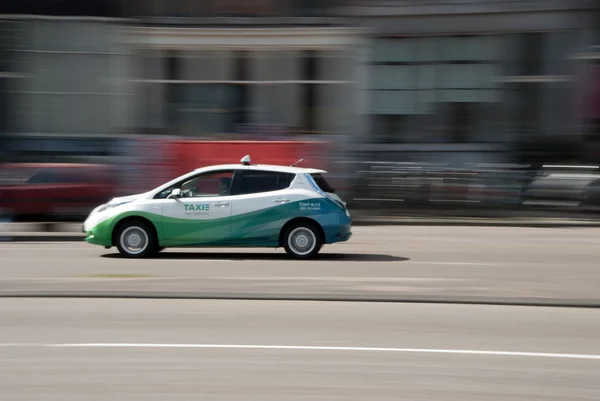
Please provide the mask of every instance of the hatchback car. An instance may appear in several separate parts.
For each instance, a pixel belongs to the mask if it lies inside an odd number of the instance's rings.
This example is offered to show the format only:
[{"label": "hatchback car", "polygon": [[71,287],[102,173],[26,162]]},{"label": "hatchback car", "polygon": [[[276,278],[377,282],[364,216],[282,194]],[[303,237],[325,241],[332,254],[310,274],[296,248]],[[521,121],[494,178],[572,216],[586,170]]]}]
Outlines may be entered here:
[{"label": "hatchback car", "polygon": [[114,195],[115,182],[112,177],[114,172],[110,166],[87,164],[31,163],[16,163],[14,164],[0,164],[0,209],[14,220],[21,221],[25,220],[42,221],[82,221],[98,203],[109,201]]},{"label": "hatchback car", "polygon": [[351,236],[351,218],[345,204],[335,193],[324,177],[325,171],[307,168],[265,165],[251,165],[250,156],[245,156],[238,165],[221,165],[202,168],[188,173],[146,193],[131,196],[115,198],[109,202],[94,209],[84,223],[83,228],[87,242],[109,248],[115,245],[123,256],[135,258],[148,257],[168,247],[284,247],[289,256],[299,259],[307,259],[315,257],[324,245],[348,240]]}]

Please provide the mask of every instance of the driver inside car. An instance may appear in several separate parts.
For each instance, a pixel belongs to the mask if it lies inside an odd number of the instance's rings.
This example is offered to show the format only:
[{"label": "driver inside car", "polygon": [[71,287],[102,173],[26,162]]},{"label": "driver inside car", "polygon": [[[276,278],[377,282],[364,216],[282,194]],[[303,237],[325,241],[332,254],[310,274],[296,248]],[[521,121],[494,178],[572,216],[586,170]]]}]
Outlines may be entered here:
[{"label": "driver inside car", "polygon": [[224,178],[220,178],[220,191],[219,195],[221,196],[225,196],[229,195],[231,184],[232,181],[230,177],[222,177]]}]

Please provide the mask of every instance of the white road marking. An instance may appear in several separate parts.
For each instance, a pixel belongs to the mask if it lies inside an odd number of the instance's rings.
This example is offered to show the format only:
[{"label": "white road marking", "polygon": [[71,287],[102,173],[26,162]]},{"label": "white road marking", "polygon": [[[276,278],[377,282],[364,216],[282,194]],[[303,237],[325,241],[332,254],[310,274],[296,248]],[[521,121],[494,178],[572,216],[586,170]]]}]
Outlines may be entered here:
[{"label": "white road marking", "polygon": [[[163,281],[170,280],[180,280],[205,279],[233,279],[244,278],[242,277],[215,277],[193,276],[178,276],[162,277],[158,276],[154,277],[136,277],[134,272],[134,276],[128,277],[127,276],[119,277],[118,274],[124,274],[122,273],[113,273],[118,276],[110,277],[110,273],[108,273],[109,277],[95,276],[93,274],[89,276],[61,277],[42,277],[38,278],[34,277],[26,277],[0,278],[0,283],[8,282],[8,283],[37,281],[72,282],[85,282],[83,283],[94,282],[137,281],[154,281],[159,280]],[[261,279],[268,278],[270,277],[248,277],[248,279]],[[277,277],[280,279],[287,279],[287,277]],[[333,280],[336,277],[332,277]]]},{"label": "white road marking", "polygon": [[439,265],[445,265],[468,266],[504,266],[507,264],[499,263],[474,262],[438,262],[430,261],[432,262],[424,261],[406,261],[405,263],[411,264],[416,264]]},{"label": "white road marking", "polygon": [[286,345],[259,345],[237,344],[217,344],[151,343],[0,343],[0,347],[36,347],[59,348],[175,348],[230,349],[287,350],[322,351],[376,352],[409,353],[444,354],[452,354],[498,356],[533,357],[593,360],[600,360],[600,354],[584,354],[562,353],[507,351],[451,349],[402,348],[368,347],[333,346],[308,346]]},{"label": "white road marking", "polygon": [[60,277],[24,277],[0,278],[0,283],[9,283],[46,281],[53,282],[92,282],[99,281],[103,282],[120,281],[164,281],[171,280],[180,281],[201,279],[206,280],[250,281],[315,281],[358,282],[363,283],[396,282],[400,283],[413,282],[461,282],[474,281],[467,279],[458,279],[443,277],[408,277],[374,276],[178,276],[134,277],[96,277],[92,276]]}]

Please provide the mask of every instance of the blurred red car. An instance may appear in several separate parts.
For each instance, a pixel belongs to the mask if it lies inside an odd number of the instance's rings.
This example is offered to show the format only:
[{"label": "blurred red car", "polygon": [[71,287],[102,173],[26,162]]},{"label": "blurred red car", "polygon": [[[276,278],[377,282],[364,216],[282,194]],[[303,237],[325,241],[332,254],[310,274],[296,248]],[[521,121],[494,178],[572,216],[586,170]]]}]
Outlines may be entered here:
[{"label": "blurred red car", "polygon": [[111,166],[88,164],[24,164],[6,164],[0,165],[0,212],[14,220],[24,220],[37,219],[58,221],[83,220],[94,207],[112,198],[116,187],[116,182]]}]

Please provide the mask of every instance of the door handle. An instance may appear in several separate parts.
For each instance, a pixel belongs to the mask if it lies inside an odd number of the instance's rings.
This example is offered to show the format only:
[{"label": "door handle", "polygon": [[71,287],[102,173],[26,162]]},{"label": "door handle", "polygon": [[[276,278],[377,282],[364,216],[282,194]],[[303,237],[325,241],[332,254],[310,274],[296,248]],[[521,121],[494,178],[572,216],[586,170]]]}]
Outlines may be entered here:
[{"label": "door handle", "polygon": [[231,205],[228,203],[222,203],[221,202],[213,204],[213,206],[220,207],[225,207]]},{"label": "door handle", "polygon": [[287,199],[279,198],[272,201],[275,203],[286,203],[290,201],[290,199]]}]

